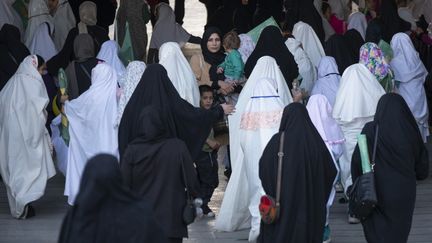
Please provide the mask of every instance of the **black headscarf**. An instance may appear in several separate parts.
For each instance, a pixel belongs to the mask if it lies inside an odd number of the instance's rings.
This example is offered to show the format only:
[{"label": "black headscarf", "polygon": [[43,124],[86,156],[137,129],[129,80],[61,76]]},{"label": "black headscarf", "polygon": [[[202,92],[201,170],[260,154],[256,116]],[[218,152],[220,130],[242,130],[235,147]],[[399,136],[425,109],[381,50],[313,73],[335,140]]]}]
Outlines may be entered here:
[{"label": "black headscarf", "polygon": [[212,14],[207,23],[206,26],[212,27],[216,27],[220,30],[222,35],[220,36],[222,37],[228,32],[233,29],[233,21],[234,13],[239,6],[241,5],[240,1],[236,0],[223,0],[223,5],[220,7]]},{"label": "black headscarf", "polygon": [[325,52],[327,56],[331,56],[335,58],[338,68],[340,74],[342,74],[347,67],[358,62],[358,58],[353,57],[353,55],[349,45],[348,44],[346,40],[343,35],[333,34],[327,41],[325,47]]},{"label": "black headscarf", "polygon": [[297,103],[291,103],[284,110],[279,132],[272,137],[265,149],[259,163],[259,175],[265,192],[275,198],[276,188],[279,144],[281,132],[285,131],[285,139],[283,149],[284,155],[283,160],[280,208],[280,216],[276,223],[269,225],[261,223],[260,235],[257,242],[264,243],[284,243],[288,242],[315,243],[322,242],[323,232],[326,220],[326,205],[336,174],[336,169],[329,151],[312,122],[304,105]]},{"label": "black headscarf", "polygon": [[75,204],[68,212],[63,222],[59,240],[59,243],[77,242],[84,243],[107,243],[130,242],[153,243],[168,242],[164,232],[155,219],[153,215],[153,210],[144,198],[135,196],[124,186],[117,159],[111,155],[101,154],[89,159],[82,176],[79,193],[76,199]]},{"label": "black headscarf", "polygon": [[383,24],[383,38],[386,42],[390,43],[391,39],[392,39],[393,35],[399,32],[403,32],[410,31],[411,27],[410,23],[403,20],[399,15],[397,6],[395,0],[382,0],[380,7],[380,18]]},{"label": "black headscarf", "polygon": [[364,43],[363,37],[361,35],[358,31],[354,29],[349,29],[344,35],[345,40],[351,52],[351,54],[356,61],[356,63],[359,59],[360,48]]},{"label": "black headscarf", "polygon": [[12,25],[8,24],[4,24],[0,31],[0,91],[10,78],[11,78],[18,68],[20,64],[30,53],[25,45],[21,41],[20,33],[18,28]]},{"label": "black headscarf", "polygon": [[[202,52],[205,62],[206,62],[211,65],[211,67],[209,71],[209,76],[211,81],[216,82],[219,80],[224,80],[224,76],[216,73],[217,69],[217,66],[223,62],[225,58],[225,56],[222,45],[222,39],[223,37],[220,30],[218,28],[214,27],[208,27],[203,34],[201,42],[201,48]],[[221,47],[219,51],[215,53],[210,52],[207,47],[207,43],[210,37],[214,33],[218,34],[221,40]]]},{"label": "black headscarf", "polygon": [[[381,97],[378,103],[374,121],[366,124],[361,133],[367,136],[368,150],[371,157],[372,155],[376,125],[379,125],[378,138],[374,171],[375,179],[375,184],[378,200],[377,210],[373,212],[368,219],[362,222],[367,242],[407,242],[408,236],[410,231],[416,195],[416,179],[425,179],[429,171],[429,163],[428,154],[422,140],[418,126],[408,106],[403,98],[399,94],[390,93]],[[353,182],[362,174],[361,160],[358,147],[357,145],[352,156],[351,171]]]},{"label": "black headscarf", "polygon": [[378,45],[381,39],[383,39],[383,25],[382,21],[378,18],[375,18],[369,22],[366,31],[365,42],[372,42]]},{"label": "black headscarf", "polygon": [[266,56],[270,56],[274,58],[279,66],[282,72],[286,82],[290,89],[292,88],[292,82],[298,75],[298,68],[293,56],[289,51],[284,42],[284,39],[280,31],[277,27],[273,26],[267,26],[262,32],[260,36],[256,46],[254,50],[251,54],[246,63],[244,68],[245,76],[248,77],[252,72],[259,58]]},{"label": "black headscarf", "polygon": [[[133,138],[126,148],[121,165],[122,174],[127,186],[132,190],[148,199],[153,209],[158,222],[163,225],[168,237],[173,238],[180,238],[187,237],[187,227],[182,220],[182,210],[186,203],[185,184],[187,183],[192,195],[197,194],[197,190],[199,186],[194,166],[188,150],[182,141],[171,136],[162,117],[162,113],[152,106],[145,106],[141,111],[138,118],[132,125],[134,132]],[[186,182],[183,180],[182,165],[186,174]]]},{"label": "black headscarf", "polygon": [[[283,19],[284,15],[283,14],[283,0],[256,0],[256,9],[253,18],[253,25],[256,26],[271,17],[273,17],[277,23],[280,23]],[[251,2],[249,2],[249,4],[254,4]]]},{"label": "black headscarf", "polygon": [[186,101],[180,97],[177,91],[170,80],[164,67],[159,64],[153,64],[147,66],[142,77],[128,103],[125,108],[119,127],[119,150],[121,159],[128,144],[137,136],[135,130],[131,127],[140,115],[140,110],[147,106],[152,105],[156,110],[162,114],[162,119],[166,127],[168,136],[178,138],[184,141],[194,159],[199,154],[214,122],[222,117],[223,111],[222,107],[218,106],[209,110],[194,107]]}]

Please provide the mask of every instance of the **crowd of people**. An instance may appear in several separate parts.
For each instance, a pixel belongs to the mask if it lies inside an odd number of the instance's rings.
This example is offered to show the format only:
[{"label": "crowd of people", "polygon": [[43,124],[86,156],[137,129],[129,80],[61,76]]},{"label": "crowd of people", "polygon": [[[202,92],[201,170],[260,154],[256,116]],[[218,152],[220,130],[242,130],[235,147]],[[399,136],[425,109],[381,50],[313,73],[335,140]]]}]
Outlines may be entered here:
[{"label": "crowd of people", "polygon": [[[0,2],[0,175],[6,190],[11,215],[18,220],[36,216],[32,203],[43,196],[48,180],[59,172],[65,176],[64,193],[70,208],[63,222],[59,242],[182,242],[188,235],[188,223],[199,217],[215,218],[215,230],[229,232],[250,228],[248,242],[272,243],[297,242],[307,243],[332,242],[329,216],[337,191],[348,200],[354,183],[363,173],[364,156],[358,143],[358,135],[365,135],[370,154],[375,147],[373,171],[378,202],[370,216],[360,219],[347,207],[347,223],[361,223],[368,243],[408,242],[416,196],[416,181],[428,178],[429,160],[425,144],[429,136],[430,110],[432,106],[432,51],[432,0],[200,0],[207,8],[207,20],[202,37],[192,35],[183,27],[184,1],[175,0],[175,10],[164,0],[100,0],[82,1],[54,0],[6,0]],[[228,181],[219,213],[215,214],[209,206],[214,191],[219,185],[219,168],[223,164]],[[278,217],[272,224],[262,220],[262,197],[277,198]],[[200,51],[189,58],[183,54],[182,48],[187,42],[199,45]],[[109,38],[109,27],[115,23],[114,41]],[[148,41],[146,24],[153,25],[153,33]]]}]

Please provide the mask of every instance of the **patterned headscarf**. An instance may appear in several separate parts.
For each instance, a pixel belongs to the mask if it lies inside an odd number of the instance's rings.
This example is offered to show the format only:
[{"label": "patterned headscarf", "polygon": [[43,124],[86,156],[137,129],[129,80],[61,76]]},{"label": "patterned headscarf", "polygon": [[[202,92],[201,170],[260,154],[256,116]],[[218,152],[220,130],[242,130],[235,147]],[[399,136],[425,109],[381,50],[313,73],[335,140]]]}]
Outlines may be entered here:
[{"label": "patterned headscarf", "polygon": [[384,79],[389,73],[391,74],[390,66],[385,59],[385,58],[381,49],[376,44],[371,42],[366,42],[360,49],[360,63],[365,65],[369,70],[372,74],[374,74],[378,81],[380,81]]}]

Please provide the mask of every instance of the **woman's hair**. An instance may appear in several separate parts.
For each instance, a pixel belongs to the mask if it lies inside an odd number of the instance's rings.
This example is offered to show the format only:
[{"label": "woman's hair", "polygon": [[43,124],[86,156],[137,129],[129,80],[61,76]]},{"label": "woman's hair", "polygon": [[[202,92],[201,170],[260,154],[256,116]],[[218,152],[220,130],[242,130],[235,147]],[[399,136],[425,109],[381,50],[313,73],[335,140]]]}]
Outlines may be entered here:
[{"label": "woman's hair", "polygon": [[37,68],[40,68],[45,62],[45,60],[40,55],[36,55],[37,57],[38,64]]},{"label": "woman's hair", "polygon": [[212,88],[208,85],[200,85],[199,88],[200,96],[204,95],[203,94],[203,93],[208,92],[213,92]]},{"label": "woman's hair", "polygon": [[227,49],[238,49],[240,46],[240,39],[235,31],[231,31],[227,33],[226,33],[223,39],[223,46]]},{"label": "woman's hair", "polygon": [[327,10],[331,8],[329,4],[328,3],[323,1],[322,4],[321,8],[322,14],[325,14]]}]

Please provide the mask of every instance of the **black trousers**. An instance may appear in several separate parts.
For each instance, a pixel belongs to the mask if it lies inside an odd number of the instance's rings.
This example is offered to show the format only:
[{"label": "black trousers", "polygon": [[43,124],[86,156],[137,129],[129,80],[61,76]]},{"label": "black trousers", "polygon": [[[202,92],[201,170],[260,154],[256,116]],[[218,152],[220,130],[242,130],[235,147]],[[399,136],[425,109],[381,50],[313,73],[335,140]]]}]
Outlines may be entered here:
[{"label": "black trousers", "polygon": [[169,238],[168,241],[170,243],[182,243],[183,241],[183,239],[181,238]]},{"label": "black trousers", "polygon": [[209,202],[215,189],[218,185],[219,181],[218,176],[218,171],[217,152],[215,151],[210,153],[206,152],[201,152],[198,158],[200,158],[196,162],[196,168],[200,185],[200,190],[204,208]]}]

